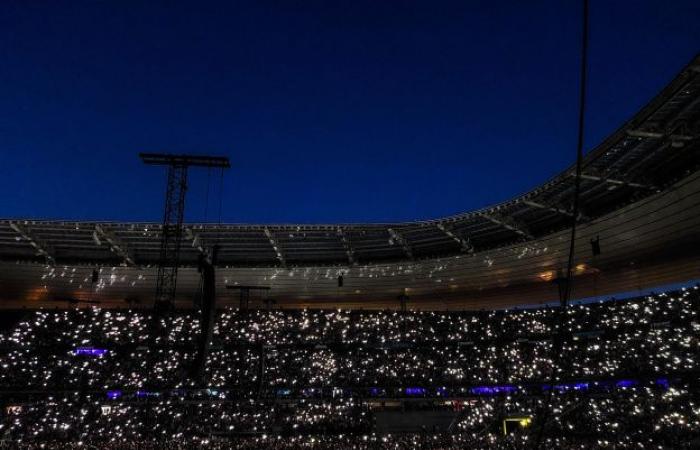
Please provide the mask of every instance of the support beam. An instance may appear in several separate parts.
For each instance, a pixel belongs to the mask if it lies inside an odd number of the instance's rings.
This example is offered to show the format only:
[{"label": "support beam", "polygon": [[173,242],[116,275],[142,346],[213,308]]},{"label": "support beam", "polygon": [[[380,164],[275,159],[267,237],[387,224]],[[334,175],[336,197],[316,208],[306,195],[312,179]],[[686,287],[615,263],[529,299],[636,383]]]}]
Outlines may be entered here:
[{"label": "support beam", "polygon": [[392,228],[388,228],[387,230],[391,237],[390,241],[394,243],[398,243],[403,248],[404,252],[409,259],[414,259],[413,253],[411,248],[406,239],[400,234]]},{"label": "support beam", "polygon": [[664,137],[664,134],[659,132],[654,132],[642,130],[627,129],[626,132],[628,136],[642,138],[655,138],[655,139]]},{"label": "support beam", "polygon": [[486,219],[492,222],[518,234],[528,239],[534,239],[534,236],[527,229],[523,224],[519,224],[510,218],[507,218],[501,215],[481,213],[480,215]]},{"label": "support beam", "polygon": [[203,256],[209,261],[209,251],[205,248],[205,244],[203,240],[199,234],[192,231],[192,229],[188,227],[184,228],[186,238],[192,242],[192,247],[198,250],[199,254]]},{"label": "support beam", "polygon": [[[617,179],[598,176],[590,174],[582,173],[581,178],[586,180],[597,181],[620,186],[626,186],[643,189],[656,190],[656,187],[649,185],[634,182],[630,182],[626,180],[621,180]],[[570,176],[575,176],[575,173],[571,173]]]},{"label": "support beam", "polygon": [[230,168],[230,163],[228,157],[196,155],[180,155],[172,154],[150,153],[140,153],[139,156],[145,164],[158,165],[192,167],[203,167]]},{"label": "support beam", "polygon": [[404,294],[402,294],[398,296],[398,297],[400,308],[401,313],[406,313],[407,311],[407,304],[409,300],[409,299],[408,295]]},{"label": "support beam", "polygon": [[268,239],[276,254],[278,260],[283,267],[286,267],[286,262],[284,256],[278,243],[274,236],[274,234],[270,231],[268,227],[264,227],[264,232]]},{"label": "support beam", "polygon": [[341,227],[337,227],[337,234],[339,237],[346,253],[348,259],[349,265],[356,265],[354,254],[354,250],[348,238]]},{"label": "support beam", "polygon": [[103,241],[109,245],[111,251],[122,258],[124,266],[134,266],[135,264],[134,260],[126,244],[122,242],[110,231],[100,224],[96,224],[93,233],[93,237],[98,246]]},{"label": "support beam", "polygon": [[167,178],[164,215],[163,224],[161,230],[161,238],[158,269],[156,283],[156,297],[155,306],[159,311],[174,307],[177,277],[182,230],[182,224],[184,216],[185,196],[187,189],[187,180],[188,170],[187,166],[169,166]]},{"label": "support beam", "polygon": [[459,236],[453,231],[449,229],[442,223],[438,221],[437,226],[438,230],[439,229],[449,237],[459,243],[461,248],[463,252],[474,253],[474,247],[471,242],[469,238],[463,238]]},{"label": "support beam", "polygon": [[273,308],[273,306],[278,302],[274,299],[268,298],[266,298],[263,300],[263,304],[264,304],[267,311],[271,311]]},{"label": "support beam", "polygon": [[200,333],[197,340],[197,351],[192,368],[192,378],[198,387],[203,387],[206,385],[205,374],[205,366],[212,342],[214,325],[216,321],[216,267],[217,247],[212,248],[211,260],[204,258],[200,261],[199,270],[201,277],[201,304],[194,307],[200,307]]},{"label": "support beam", "polygon": [[642,138],[659,139],[667,137],[674,141],[690,141],[695,138],[692,136],[680,134],[667,134],[659,132],[655,132],[642,130],[633,130],[631,129],[626,131],[629,136],[634,137]]},{"label": "support beam", "polygon": [[8,225],[34,248],[39,256],[43,256],[49,264],[53,265],[55,263],[55,259],[52,248],[47,244],[36,237],[28,227],[17,222],[10,221]]},{"label": "support beam", "polygon": [[240,294],[239,303],[239,310],[243,312],[249,310],[250,297],[251,291],[268,292],[271,290],[270,286],[241,285],[226,285],[226,289],[231,290],[238,290]]},{"label": "support beam", "polygon": [[568,216],[569,217],[573,217],[573,213],[570,211],[562,209],[557,207],[545,205],[540,203],[529,200],[522,200],[523,204],[540,209],[548,210],[557,213]]}]

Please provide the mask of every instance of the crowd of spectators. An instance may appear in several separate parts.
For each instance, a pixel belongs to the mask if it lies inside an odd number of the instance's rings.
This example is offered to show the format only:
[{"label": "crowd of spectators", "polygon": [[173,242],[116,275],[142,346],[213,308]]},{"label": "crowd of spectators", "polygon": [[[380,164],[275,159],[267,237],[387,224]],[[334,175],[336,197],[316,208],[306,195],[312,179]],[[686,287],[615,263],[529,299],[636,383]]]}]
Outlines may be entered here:
[{"label": "crowd of spectators", "polygon": [[[700,397],[696,382],[700,353],[700,290],[696,287],[628,300],[571,305],[561,317],[557,308],[478,312],[435,312],[274,310],[224,311],[217,315],[211,350],[204,364],[205,387],[195,386],[189,376],[195,359],[199,323],[196,312],[180,312],[159,318],[164,334],[155,340],[149,334],[149,311],[82,309],[34,312],[0,335],[0,386],[3,409],[0,413],[0,446],[22,449],[45,448],[153,449],[218,448],[358,448],[507,449],[524,448],[533,435],[526,429],[503,433],[503,419],[513,416],[531,417],[544,431],[545,448],[690,448],[700,432]],[[449,408],[455,415],[449,433],[379,434],[372,413],[391,397],[427,398],[431,407]],[[562,343],[561,355],[557,354],[557,340]],[[554,376],[561,385],[550,386]]]},{"label": "crowd of spectators", "polygon": [[[7,448],[25,449],[46,448],[145,449],[233,448],[320,449],[358,448],[401,449],[419,448],[442,449],[470,448],[479,449],[524,449],[534,436],[525,429],[504,435],[501,429],[501,421],[507,417],[535,414],[544,399],[530,396],[504,396],[467,399],[455,413],[456,428],[450,433],[378,434],[372,430],[371,408],[360,401],[301,401],[285,404],[254,401],[234,402],[196,402],[165,400],[138,404],[119,402],[106,405],[103,399],[70,395],[25,407],[24,411],[11,416],[0,427]],[[687,386],[662,389],[651,387],[625,388],[609,392],[604,396],[590,396],[572,391],[554,396],[542,448],[553,449],[691,449],[700,439],[700,407]]]}]

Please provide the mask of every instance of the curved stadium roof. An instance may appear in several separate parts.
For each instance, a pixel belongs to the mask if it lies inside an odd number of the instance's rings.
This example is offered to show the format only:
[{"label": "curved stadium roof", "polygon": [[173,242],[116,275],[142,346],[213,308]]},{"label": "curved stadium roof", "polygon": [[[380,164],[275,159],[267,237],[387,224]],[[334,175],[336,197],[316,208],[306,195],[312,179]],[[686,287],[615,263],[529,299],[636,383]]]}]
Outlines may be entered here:
[{"label": "curved stadium roof", "polygon": [[[230,224],[186,224],[182,245],[179,290],[183,302],[195,294],[198,276],[194,269],[200,253],[215,244],[219,246],[220,284],[271,285],[271,293],[279,302],[294,305],[388,306],[403,291],[428,306],[437,299],[445,307],[477,307],[551,300],[555,290],[544,282],[562,266],[572,217],[573,166],[546,183],[518,197],[483,209],[428,221],[374,224],[264,225]],[[577,248],[580,276],[578,297],[665,282],[700,278],[698,270],[700,201],[700,151],[698,141],[700,114],[700,57],[696,57],[658,96],[585,157],[581,190],[581,226]],[[96,297],[109,304],[123,305],[125,300],[147,303],[159,254],[160,224],[23,220],[0,220],[0,292],[3,306],[33,305],[63,297],[84,298],[91,295],[84,279],[96,264],[102,267],[103,278]],[[593,259],[588,240],[600,235],[604,253]],[[632,284],[623,272],[633,266],[638,280]],[[339,272],[345,275],[345,288],[339,289],[335,283]]]}]

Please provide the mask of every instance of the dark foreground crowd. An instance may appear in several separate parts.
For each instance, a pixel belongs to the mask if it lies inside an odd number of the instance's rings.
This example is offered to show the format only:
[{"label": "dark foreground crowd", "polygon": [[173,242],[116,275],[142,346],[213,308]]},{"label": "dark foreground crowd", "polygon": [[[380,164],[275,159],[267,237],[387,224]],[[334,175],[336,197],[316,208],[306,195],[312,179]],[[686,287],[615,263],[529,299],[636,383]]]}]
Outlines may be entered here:
[{"label": "dark foreground crowd", "polygon": [[[555,308],[477,313],[308,311],[225,311],[217,317],[212,350],[204,365],[205,389],[194,390],[187,378],[194,354],[197,321],[194,314],[178,313],[163,319],[168,333],[156,345],[148,337],[148,313],[92,309],[33,313],[0,335],[0,448],[23,449],[85,448],[102,450],[224,448],[317,449],[530,449],[541,433],[541,449],[700,449],[700,392],[697,385],[700,356],[699,292],[697,287],[637,299],[571,306],[562,317]],[[450,411],[450,427],[439,431],[416,425],[410,433],[390,434],[377,425],[376,412],[421,409]],[[505,420],[521,417],[523,422],[504,428]],[[81,353],[78,349],[100,349],[99,354]],[[551,388],[552,377],[562,378]]]}]

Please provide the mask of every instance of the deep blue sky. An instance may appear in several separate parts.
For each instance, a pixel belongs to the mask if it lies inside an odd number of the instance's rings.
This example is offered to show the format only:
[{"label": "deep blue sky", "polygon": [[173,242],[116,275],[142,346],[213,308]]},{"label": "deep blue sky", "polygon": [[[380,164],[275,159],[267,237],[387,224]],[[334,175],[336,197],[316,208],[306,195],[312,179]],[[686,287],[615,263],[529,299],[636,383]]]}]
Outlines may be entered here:
[{"label": "deep blue sky", "polygon": [[[138,220],[161,220],[165,172],[139,163],[139,151],[197,152],[229,155],[234,167],[225,175],[223,220],[231,222],[321,222],[410,220],[452,214],[497,202],[534,187],[574,162],[580,11],[579,2],[405,1],[301,1],[199,2],[49,1],[3,0],[0,9],[0,217]],[[700,1],[613,1],[591,0],[590,81],[586,149],[593,147],[655,95],[700,49]],[[203,221],[207,170],[193,172],[186,219]],[[218,220],[218,173],[212,182],[208,220]]]}]

